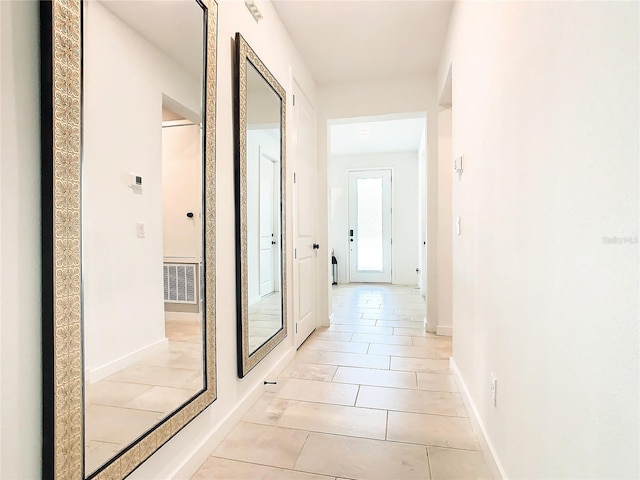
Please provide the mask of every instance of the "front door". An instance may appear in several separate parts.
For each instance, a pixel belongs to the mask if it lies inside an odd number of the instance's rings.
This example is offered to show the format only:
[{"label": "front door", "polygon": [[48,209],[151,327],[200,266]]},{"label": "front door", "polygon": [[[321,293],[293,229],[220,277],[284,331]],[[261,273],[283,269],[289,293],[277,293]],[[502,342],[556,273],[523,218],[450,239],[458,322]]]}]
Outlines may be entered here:
[{"label": "front door", "polygon": [[390,168],[377,170],[357,171],[349,171],[349,229],[348,233],[350,250],[350,283],[366,282],[391,283],[391,246],[392,242],[391,233],[391,185],[392,177]]}]

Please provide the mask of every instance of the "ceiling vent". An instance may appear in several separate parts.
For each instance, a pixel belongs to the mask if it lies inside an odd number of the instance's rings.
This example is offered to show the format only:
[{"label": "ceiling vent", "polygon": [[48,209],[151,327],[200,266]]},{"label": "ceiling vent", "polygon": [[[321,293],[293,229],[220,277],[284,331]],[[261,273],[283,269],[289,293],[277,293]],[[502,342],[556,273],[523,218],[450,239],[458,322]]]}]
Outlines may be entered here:
[{"label": "ceiling vent", "polygon": [[248,9],[256,21],[257,22],[258,22],[263,19],[263,16],[254,0],[245,0],[245,4]]}]

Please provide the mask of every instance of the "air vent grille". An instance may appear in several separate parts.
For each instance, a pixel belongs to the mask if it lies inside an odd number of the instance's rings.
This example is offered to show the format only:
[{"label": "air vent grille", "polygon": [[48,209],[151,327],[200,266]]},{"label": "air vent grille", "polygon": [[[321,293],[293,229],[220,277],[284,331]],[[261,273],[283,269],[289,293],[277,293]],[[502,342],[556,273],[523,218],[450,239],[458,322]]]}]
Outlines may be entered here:
[{"label": "air vent grille", "polygon": [[164,302],[175,303],[197,304],[196,285],[196,264],[184,264],[164,263]]}]

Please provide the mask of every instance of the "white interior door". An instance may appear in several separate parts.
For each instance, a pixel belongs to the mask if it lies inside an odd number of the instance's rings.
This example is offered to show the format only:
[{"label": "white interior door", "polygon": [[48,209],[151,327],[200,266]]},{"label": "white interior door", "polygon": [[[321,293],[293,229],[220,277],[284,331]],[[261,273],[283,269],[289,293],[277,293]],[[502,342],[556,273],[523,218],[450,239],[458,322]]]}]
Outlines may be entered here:
[{"label": "white interior door", "polygon": [[294,166],[294,219],[293,223],[294,237],[294,319],[295,323],[294,336],[294,344],[297,349],[316,328],[317,316],[316,306],[317,298],[316,281],[317,257],[314,245],[316,211],[315,207],[317,170],[316,172],[315,111],[298,86],[294,81],[294,102],[293,111],[295,130],[293,141],[293,151],[290,157]]},{"label": "white interior door", "polygon": [[391,169],[380,169],[382,170],[349,171],[349,230],[348,234],[350,251],[350,282],[366,282],[391,283],[391,225]]},{"label": "white interior door", "polygon": [[[182,125],[185,121],[163,122],[162,137],[163,238],[163,256],[167,257],[200,263],[202,255],[202,247],[201,190],[192,186],[202,184],[201,151],[201,134],[199,125]],[[187,212],[193,212],[192,217],[187,217]]]},{"label": "white interior door", "polygon": [[274,221],[274,178],[275,170],[273,161],[265,155],[261,153],[260,158],[260,201],[259,205],[260,211],[260,277],[260,296],[264,296],[274,292],[275,278],[275,257],[274,253],[276,242],[274,234],[275,230]]}]

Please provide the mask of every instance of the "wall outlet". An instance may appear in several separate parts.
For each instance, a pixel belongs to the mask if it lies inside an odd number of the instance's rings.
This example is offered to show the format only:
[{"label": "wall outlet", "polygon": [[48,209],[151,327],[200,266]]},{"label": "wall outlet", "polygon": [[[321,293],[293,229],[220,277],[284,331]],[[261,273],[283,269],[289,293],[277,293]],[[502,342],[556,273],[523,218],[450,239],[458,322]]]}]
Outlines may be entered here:
[{"label": "wall outlet", "polygon": [[145,238],[145,227],[144,223],[136,223],[136,230],[137,238]]},{"label": "wall outlet", "polygon": [[491,398],[492,404],[495,408],[497,405],[497,380],[494,373],[490,373],[490,384]]}]

